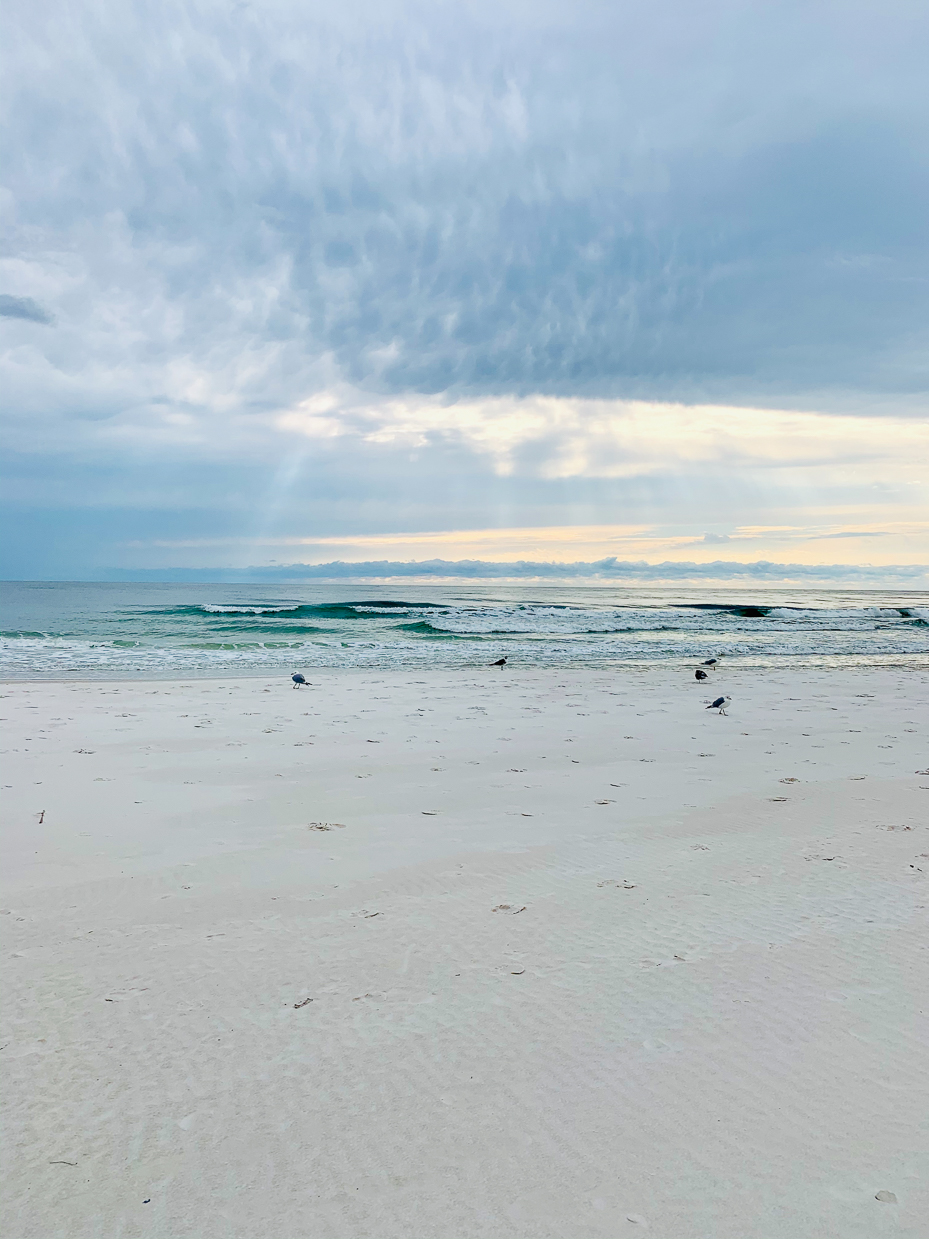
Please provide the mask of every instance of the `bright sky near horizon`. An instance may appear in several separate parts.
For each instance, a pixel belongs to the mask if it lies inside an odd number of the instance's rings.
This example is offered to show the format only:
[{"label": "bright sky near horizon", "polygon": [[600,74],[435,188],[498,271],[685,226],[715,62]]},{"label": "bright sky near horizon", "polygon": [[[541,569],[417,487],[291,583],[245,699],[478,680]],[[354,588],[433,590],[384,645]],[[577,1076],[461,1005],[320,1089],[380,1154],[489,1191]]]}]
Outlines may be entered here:
[{"label": "bright sky near horizon", "polygon": [[731,561],[823,565],[823,579],[853,580],[855,565],[929,566],[927,371],[929,146],[926,5],[905,0],[759,3],[740,0],[377,2],[112,2],[8,0],[4,46],[4,249],[0,265],[0,378],[3,390],[3,577],[70,577],[106,570],[391,559]]}]

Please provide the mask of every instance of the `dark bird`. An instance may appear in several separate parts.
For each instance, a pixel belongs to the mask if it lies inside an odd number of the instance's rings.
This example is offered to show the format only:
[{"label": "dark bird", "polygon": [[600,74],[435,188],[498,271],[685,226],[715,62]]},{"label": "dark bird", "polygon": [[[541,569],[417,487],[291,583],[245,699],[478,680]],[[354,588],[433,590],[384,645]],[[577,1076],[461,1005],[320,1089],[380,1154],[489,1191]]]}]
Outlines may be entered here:
[{"label": "dark bird", "polygon": [[716,666],[718,659],[714,657],[704,661],[702,665],[712,667]]},{"label": "dark bird", "polygon": [[731,698],[728,696],[721,696],[712,702],[706,709],[716,709],[720,715],[725,715],[727,706],[731,703]]},{"label": "dark bird", "polygon": [[708,679],[708,673],[698,668],[695,672],[695,679],[698,681],[703,681]]},{"label": "dark bird", "polygon": [[507,659],[508,658],[504,657],[490,664],[490,665],[498,667],[502,667],[507,663]]},{"label": "dark bird", "polygon": [[293,673],[292,678],[295,689],[306,685],[307,682],[302,673]]}]

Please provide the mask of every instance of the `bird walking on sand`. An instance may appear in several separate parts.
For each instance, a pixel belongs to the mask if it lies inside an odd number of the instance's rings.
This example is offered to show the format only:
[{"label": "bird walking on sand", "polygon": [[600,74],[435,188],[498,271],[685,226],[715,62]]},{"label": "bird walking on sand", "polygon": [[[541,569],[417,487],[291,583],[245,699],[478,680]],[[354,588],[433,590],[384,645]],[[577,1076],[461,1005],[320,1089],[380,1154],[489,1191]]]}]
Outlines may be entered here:
[{"label": "bird walking on sand", "polygon": [[293,685],[295,689],[308,684],[302,673],[295,673],[292,675]]},{"label": "bird walking on sand", "polygon": [[698,681],[704,681],[708,679],[708,673],[699,668],[695,672],[695,679]]},{"label": "bird walking on sand", "polygon": [[731,702],[731,698],[728,696],[721,696],[713,701],[706,709],[716,709],[720,715],[726,715],[726,708]]},{"label": "bird walking on sand", "polygon": [[507,658],[505,656],[489,665],[498,667],[502,667],[507,663]]}]

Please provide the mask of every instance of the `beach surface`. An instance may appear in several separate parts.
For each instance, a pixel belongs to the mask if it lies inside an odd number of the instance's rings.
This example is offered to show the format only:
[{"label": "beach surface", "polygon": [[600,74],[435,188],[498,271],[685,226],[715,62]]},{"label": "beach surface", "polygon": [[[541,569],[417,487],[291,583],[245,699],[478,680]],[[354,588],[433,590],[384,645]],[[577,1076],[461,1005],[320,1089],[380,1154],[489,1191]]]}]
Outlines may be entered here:
[{"label": "beach surface", "polygon": [[[505,667],[429,672],[315,671],[297,692],[286,677],[178,682],[5,684],[2,907],[5,1233],[13,1239],[401,1239],[607,1239],[648,1234],[670,1239],[924,1238],[929,1215],[926,907],[929,899],[929,675],[908,669],[757,672],[725,667],[700,686],[689,668],[600,669]],[[721,692],[733,696],[727,717],[704,709]]]}]

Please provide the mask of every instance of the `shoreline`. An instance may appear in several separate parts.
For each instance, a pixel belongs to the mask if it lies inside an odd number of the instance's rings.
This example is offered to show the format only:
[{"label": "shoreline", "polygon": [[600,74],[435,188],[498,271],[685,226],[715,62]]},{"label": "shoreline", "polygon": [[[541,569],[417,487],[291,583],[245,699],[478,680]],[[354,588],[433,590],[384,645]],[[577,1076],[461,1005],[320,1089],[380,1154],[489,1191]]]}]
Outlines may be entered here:
[{"label": "shoreline", "polygon": [[[100,1234],[208,1239],[346,1238],[607,1239],[646,1232],[677,1239],[791,1239],[798,1234],[919,1236],[929,1204],[918,1153],[928,1071],[916,1037],[925,988],[918,969],[929,886],[928,675],[913,668],[758,672],[731,664],[699,686],[691,668],[481,667],[411,671],[308,669],[319,685],[295,691],[282,675],[154,680],[5,682],[4,1003],[2,1039],[7,1066],[6,1230],[16,1239],[99,1239]],[[704,708],[718,692],[734,698],[727,717]]]},{"label": "shoreline", "polygon": [[[929,674],[929,651],[908,654],[875,654],[783,655],[781,663],[755,655],[725,654],[725,665],[732,670],[766,675],[792,672],[827,673],[898,671]],[[123,668],[111,675],[88,676],[85,671],[71,676],[51,677],[0,675],[0,688],[21,685],[179,683],[189,680],[218,682],[265,679],[281,682],[290,678],[290,663],[279,667],[249,668],[230,667],[227,673],[215,667],[191,670],[182,675],[174,668],[158,674],[144,672],[128,676]],[[649,660],[625,658],[555,662],[534,662],[508,657],[508,670],[561,674],[575,671],[589,673],[629,672],[644,673],[692,674],[701,661],[695,656],[664,657]],[[292,668],[308,675],[331,676],[359,674],[409,675],[414,673],[447,674],[479,673],[493,664],[485,661],[437,664],[424,658],[422,662],[388,666],[374,664],[337,666],[307,664],[294,660]]]}]

